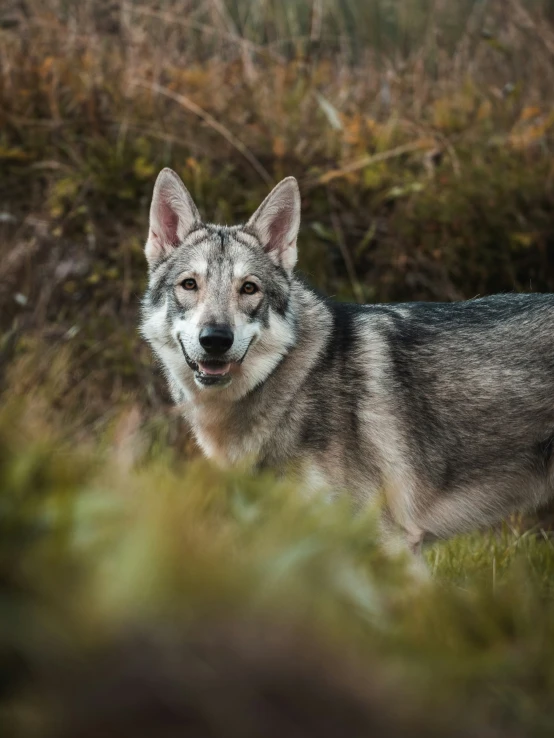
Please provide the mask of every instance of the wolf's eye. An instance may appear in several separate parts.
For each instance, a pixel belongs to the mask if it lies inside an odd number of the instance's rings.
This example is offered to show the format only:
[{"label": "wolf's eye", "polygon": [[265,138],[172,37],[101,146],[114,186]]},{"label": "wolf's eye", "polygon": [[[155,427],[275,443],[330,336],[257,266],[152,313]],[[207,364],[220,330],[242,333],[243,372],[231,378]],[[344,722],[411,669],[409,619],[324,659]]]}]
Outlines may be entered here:
[{"label": "wolf's eye", "polygon": [[251,295],[255,294],[258,290],[258,289],[257,285],[252,282],[251,282],[246,281],[242,286],[241,291],[242,294]]},{"label": "wolf's eye", "polygon": [[186,290],[193,290],[197,289],[197,284],[195,280],[191,278],[187,278],[181,283],[182,287]]}]

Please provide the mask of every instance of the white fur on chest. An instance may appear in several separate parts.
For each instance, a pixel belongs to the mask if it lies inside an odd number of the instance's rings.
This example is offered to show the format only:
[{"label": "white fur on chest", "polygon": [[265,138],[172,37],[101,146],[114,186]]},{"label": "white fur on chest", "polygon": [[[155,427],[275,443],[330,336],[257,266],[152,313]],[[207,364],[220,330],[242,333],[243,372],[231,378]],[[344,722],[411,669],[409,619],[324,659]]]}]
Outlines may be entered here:
[{"label": "white fur on chest", "polygon": [[245,431],[238,433],[232,430],[232,406],[219,406],[215,404],[196,404],[192,401],[184,407],[185,416],[191,427],[198,444],[206,456],[216,462],[221,467],[226,468],[239,464],[250,466],[256,463],[261,447],[261,441],[258,433]]}]

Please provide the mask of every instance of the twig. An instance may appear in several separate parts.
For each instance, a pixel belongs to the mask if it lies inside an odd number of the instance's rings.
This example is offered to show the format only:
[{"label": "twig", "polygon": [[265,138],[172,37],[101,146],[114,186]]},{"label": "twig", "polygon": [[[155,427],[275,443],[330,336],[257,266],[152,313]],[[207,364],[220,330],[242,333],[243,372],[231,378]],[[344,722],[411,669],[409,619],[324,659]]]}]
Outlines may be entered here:
[{"label": "twig", "polygon": [[250,150],[224,126],[199,106],[184,95],[175,93],[168,89],[156,83],[138,80],[134,83],[141,87],[149,89],[177,102],[181,106],[199,117],[224,138],[247,160],[260,176],[266,184],[271,185],[273,181],[270,175]]},{"label": "twig", "polygon": [[432,147],[437,144],[430,139],[425,139],[396,147],[387,151],[364,157],[356,161],[350,163],[339,169],[331,170],[327,172],[307,184],[326,184],[335,179],[365,168],[375,163],[378,163],[408,153]]},{"label": "twig", "polygon": [[328,198],[330,203],[331,217],[331,222],[336,235],[336,239],[342,256],[356,301],[362,304],[365,302],[362,288],[357,278],[353,262],[350,254],[346,246],[341,226],[335,210],[332,194],[328,191]]}]

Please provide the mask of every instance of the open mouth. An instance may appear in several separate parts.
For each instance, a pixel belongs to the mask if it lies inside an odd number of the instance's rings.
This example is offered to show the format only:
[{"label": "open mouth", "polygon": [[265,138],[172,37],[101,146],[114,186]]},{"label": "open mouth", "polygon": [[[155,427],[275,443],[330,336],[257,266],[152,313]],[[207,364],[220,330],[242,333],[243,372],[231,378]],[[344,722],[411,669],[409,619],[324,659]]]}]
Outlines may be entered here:
[{"label": "open mouth", "polygon": [[205,375],[214,376],[225,376],[229,372],[231,365],[230,363],[224,363],[209,361],[211,362],[198,362],[198,368],[201,373]]},{"label": "open mouth", "polygon": [[188,365],[193,371],[197,382],[207,386],[227,383],[230,378],[229,374],[231,367],[231,363],[213,359],[196,362],[189,357],[182,344],[181,345],[185,359]]},{"label": "open mouth", "polygon": [[231,363],[225,363],[211,360],[196,363],[195,376],[196,380],[205,385],[212,385],[225,383],[229,376],[229,372],[231,367]]},{"label": "open mouth", "polygon": [[249,343],[246,350],[243,355],[238,361],[230,362],[213,358],[196,361],[192,360],[187,353],[184,347],[183,342],[179,339],[184,357],[189,367],[194,373],[195,380],[199,383],[205,386],[211,386],[218,385],[223,386],[229,384],[232,378],[230,372],[233,365],[240,365],[244,359],[252,343],[252,339]]}]

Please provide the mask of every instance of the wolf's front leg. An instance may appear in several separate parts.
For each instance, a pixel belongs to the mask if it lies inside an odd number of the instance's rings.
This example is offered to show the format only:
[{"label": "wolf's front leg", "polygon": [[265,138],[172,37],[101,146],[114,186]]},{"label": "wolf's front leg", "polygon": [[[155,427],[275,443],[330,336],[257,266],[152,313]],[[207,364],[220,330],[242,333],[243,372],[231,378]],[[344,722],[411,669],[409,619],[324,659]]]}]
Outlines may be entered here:
[{"label": "wolf's front leg", "polygon": [[423,556],[423,545],[425,537],[425,531],[414,526],[409,531],[395,520],[388,507],[384,506],[379,517],[379,532],[385,550],[395,557],[402,556],[406,559],[409,573],[419,580],[424,581],[429,578],[429,571]]}]

